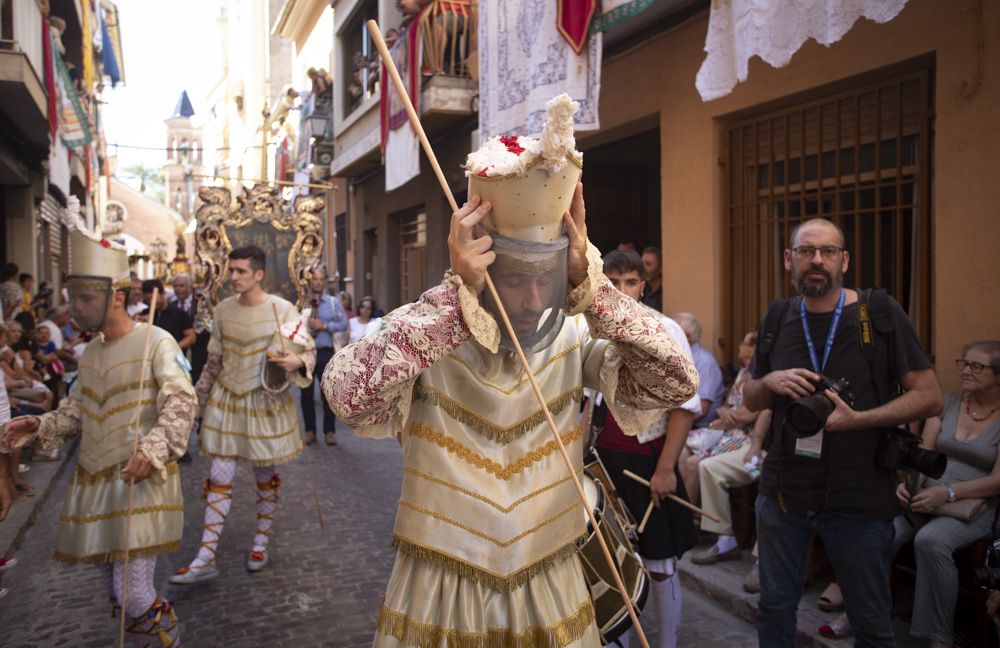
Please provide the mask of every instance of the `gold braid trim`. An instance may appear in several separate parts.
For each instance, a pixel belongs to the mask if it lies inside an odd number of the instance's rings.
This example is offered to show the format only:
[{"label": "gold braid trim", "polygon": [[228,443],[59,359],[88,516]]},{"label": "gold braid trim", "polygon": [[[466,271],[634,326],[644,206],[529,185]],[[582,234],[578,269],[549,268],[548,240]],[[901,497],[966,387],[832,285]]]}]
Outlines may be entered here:
[{"label": "gold braid trim", "polygon": [[[83,564],[105,564],[125,560],[125,550],[115,550],[106,552],[84,556],[77,556],[54,550],[53,559],[70,565]],[[129,558],[138,557],[150,557],[179,550],[182,543],[178,540],[171,542],[147,547],[129,548]]]},{"label": "gold braid trim", "polygon": [[294,433],[298,430],[298,420],[295,420],[292,426],[286,430],[272,434],[267,434],[253,435],[243,432],[223,430],[223,429],[208,425],[203,425],[201,429],[204,431],[209,431],[224,436],[231,436],[243,438],[249,440],[274,440],[283,438]]},{"label": "gold braid trim", "polygon": [[[558,450],[558,445],[554,439],[526,453],[513,462],[505,465],[491,460],[477,453],[457,440],[430,427],[417,423],[412,423],[409,429],[409,435],[427,440],[455,455],[460,459],[505,481],[510,479],[535,463],[541,461]],[[582,429],[578,426],[561,436],[564,446],[582,437]]]},{"label": "gold braid trim", "polygon": [[573,614],[547,627],[527,626],[523,631],[515,631],[505,628],[488,627],[485,632],[462,631],[423,623],[382,605],[377,622],[377,631],[385,635],[393,636],[405,645],[423,648],[436,648],[441,645],[450,648],[563,648],[581,639],[594,622],[595,614],[592,603],[588,600]]},{"label": "gold braid trim", "polygon": [[535,562],[507,576],[489,571],[458,558],[394,534],[392,546],[396,551],[424,562],[440,566],[464,578],[475,581],[495,591],[509,592],[520,587],[539,574],[545,572],[573,555],[585,544],[587,536],[585,535],[559,548]]},{"label": "gold braid trim", "polygon": [[[94,473],[87,472],[83,467],[78,464],[76,468],[74,479],[75,484],[88,486],[122,479],[120,476],[120,471],[124,466],[126,462],[111,466]],[[179,465],[174,462],[170,462],[165,465],[166,474],[170,475],[179,474]]]},{"label": "gold braid trim", "polygon": [[[60,516],[60,522],[70,522],[84,524],[108,520],[120,517],[126,517],[130,514],[127,509],[123,509],[89,516],[77,516],[64,514]],[[154,506],[135,508],[132,511],[132,515],[138,515],[163,512],[183,512],[183,504],[163,504]]]},{"label": "gold braid trim", "polygon": [[200,450],[200,454],[210,458],[216,458],[246,461],[253,467],[265,467],[279,465],[288,463],[294,460],[301,454],[302,447],[301,445],[293,452],[284,456],[271,459],[251,459],[238,455],[227,455],[208,452],[204,450]]},{"label": "gold braid trim", "polygon": [[[410,467],[404,467],[404,471],[418,477],[439,485],[453,490],[485,503],[502,513],[506,514],[522,504],[572,479],[567,476],[531,492],[516,500],[507,506],[484,496],[479,493]],[[582,466],[577,470],[578,474],[582,474],[584,470]]]},{"label": "gold braid trim", "polygon": [[502,540],[484,533],[476,528],[446,516],[402,499],[399,499],[399,505],[460,529],[488,541],[501,548],[507,548],[524,538],[538,531],[556,521],[563,516],[577,509],[580,503],[574,502],[569,506],[534,526],[506,540]]},{"label": "gold braid trim", "polygon": [[[446,357],[458,363],[467,369],[473,379],[482,384],[508,396],[529,381],[522,369],[519,379],[510,388],[505,388],[485,380],[479,376],[479,371],[473,367],[456,353],[453,353]],[[580,348],[580,343],[574,343],[573,345],[555,354],[537,369],[534,373],[536,379],[547,369],[556,362],[564,357]]]},{"label": "gold braid trim", "polygon": [[[500,426],[474,412],[435,388],[416,382],[413,392],[415,397],[442,409],[452,418],[491,441],[504,445],[517,440],[533,429],[545,422],[544,410],[538,409],[510,426]],[[550,413],[554,416],[571,404],[582,399],[582,387],[576,387],[546,402]]]},{"label": "gold braid trim", "polygon": [[238,405],[228,402],[224,403],[214,398],[210,397],[207,403],[206,407],[213,407],[219,410],[234,414],[249,414],[256,418],[273,417],[286,413],[290,410],[294,409],[294,399],[284,399],[284,401],[278,409],[262,408],[251,408]]},{"label": "gold braid trim", "polygon": [[103,423],[116,414],[138,407],[155,406],[157,400],[155,399],[142,399],[126,402],[111,408],[102,414],[95,413],[85,407],[81,407],[81,413],[86,417],[100,424]]},{"label": "gold braid trim", "polygon": [[[101,396],[95,390],[87,386],[83,386],[80,391],[81,395],[89,398],[97,404],[99,408],[103,407],[111,398],[119,394],[139,389],[139,381],[133,381],[127,383],[121,384],[106,391]],[[146,382],[144,388],[151,392],[156,393],[156,385]]]}]

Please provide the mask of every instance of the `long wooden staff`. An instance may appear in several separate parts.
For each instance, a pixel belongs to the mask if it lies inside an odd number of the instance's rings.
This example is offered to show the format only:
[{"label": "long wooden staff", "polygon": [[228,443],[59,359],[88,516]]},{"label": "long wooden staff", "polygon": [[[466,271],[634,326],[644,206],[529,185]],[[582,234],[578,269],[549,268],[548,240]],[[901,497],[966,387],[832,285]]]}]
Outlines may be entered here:
[{"label": "long wooden staff", "polygon": [[[310,478],[312,490],[321,529],[325,529],[325,525],[321,510],[318,494],[317,484],[315,478],[311,458],[308,453],[304,453]],[[280,320],[276,306],[272,301],[272,308],[281,349],[283,356],[285,352],[284,337],[282,333]],[[308,389],[313,389],[311,384]]]},{"label": "long wooden staff", "polygon": [[[615,579],[617,588],[623,599],[643,647],[650,648],[628,592],[621,578],[617,564],[612,557],[578,476],[531,369],[501,300],[487,271],[485,278],[486,285],[501,317],[535,395],[540,405],[555,441],[586,512],[608,565]],[[443,174],[404,85],[375,20],[368,20],[367,26],[382,60],[405,107],[409,120],[417,135],[453,211],[458,211],[458,205]]]},{"label": "long wooden staff", "polygon": [[[145,382],[147,358],[159,295],[159,288],[153,287],[148,314],[147,327],[144,338],[144,344],[140,367],[140,374],[138,388],[140,402],[136,409],[136,415],[134,427],[134,437],[131,458],[137,453],[140,436],[140,426],[142,410],[141,400]],[[134,475],[129,478],[128,501],[125,534],[125,546],[123,566],[123,575],[120,595],[120,629],[119,644],[120,648],[124,648],[126,609],[126,602],[128,591],[130,540],[130,532],[133,510],[133,496],[135,480]]]}]

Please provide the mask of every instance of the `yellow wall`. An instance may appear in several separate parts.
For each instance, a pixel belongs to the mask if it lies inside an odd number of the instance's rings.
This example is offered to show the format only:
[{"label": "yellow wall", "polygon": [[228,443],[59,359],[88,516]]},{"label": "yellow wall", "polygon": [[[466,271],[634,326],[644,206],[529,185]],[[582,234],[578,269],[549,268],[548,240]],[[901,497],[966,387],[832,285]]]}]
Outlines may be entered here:
[{"label": "yellow wall", "polygon": [[[897,18],[882,26],[863,19],[840,41],[828,49],[810,40],[785,68],[774,69],[755,57],[749,65],[749,78],[725,98],[703,104],[693,84],[702,59],[708,13],[605,63],[602,74],[601,125],[604,132],[658,114],[661,137],[662,211],[666,312],[682,310],[695,312],[704,324],[703,343],[727,361],[717,341],[725,329],[722,188],[723,171],[718,159],[722,117],[819,86],[927,54],[935,54],[934,96],[935,120],[932,170],[933,288],[933,349],[944,388],[951,391],[959,386],[950,362],[965,341],[1000,336],[1000,184],[997,180],[1000,151],[1000,2],[981,0],[984,50],[977,48],[980,0],[911,0]],[[974,85],[981,56],[985,75],[977,89]]]}]

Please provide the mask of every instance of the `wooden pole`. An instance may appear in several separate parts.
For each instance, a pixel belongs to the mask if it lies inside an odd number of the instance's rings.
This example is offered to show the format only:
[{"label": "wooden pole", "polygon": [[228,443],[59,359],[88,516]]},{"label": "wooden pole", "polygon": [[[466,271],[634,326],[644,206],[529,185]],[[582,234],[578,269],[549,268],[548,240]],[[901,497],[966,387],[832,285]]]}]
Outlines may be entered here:
[{"label": "wooden pole", "polygon": [[[126,603],[128,590],[130,540],[130,531],[133,509],[133,496],[135,480],[134,475],[129,478],[128,499],[125,534],[125,545],[122,583],[120,593],[120,625],[119,644],[120,648],[124,648],[126,611]],[[147,328],[145,334],[143,352],[140,367],[140,374],[138,386],[141,401],[141,395],[144,388],[146,369],[148,353],[159,295],[159,288],[153,287],[148,314]],[[142,410],[142,404],[137,405],[134,427],[134,437],[132,451],[130,458],[136,454],[140,438],[140,425]]]},{"label": "wooden pole", "polygon": [[[722,523],[718,517],[708,513],[702,509],[695,506],[689,502],[673,494],[667,494],[666,498],[707,518],[717,523]],[[626,468],[623,472],[625,476],[650,488],[650,482]],[[651,500],[650,507],[653,504]]]},{"label": "wooden pole", "polygon": [[[487,271],[485,282],[499,313],[534,393],[540,405],[548,425],[586,512],[608,565],[615,579],[617,588],[623,599],[643,647],[650,648],[633,604],[621,577],[618,567],[610,552],[578,476],[550,412],[503,305]],[[404,105],[411,124],[416,132],[426,155],[453,211],[458,211],[458,206],[421,124],[375,20],[368,20],[367,26],[382,60]]]},{"label": "wooden pole", "polygon": [[[305,456],[313,494],[320,525],[321,529],[325,529],[325,525],[321,510],[317,485],[310,456],[306,452]],[[272,301],[272,308],[281,350],[283,355],[286,353],[284,342],[284,337],[281,331],[281,325],[276,306]]]}]

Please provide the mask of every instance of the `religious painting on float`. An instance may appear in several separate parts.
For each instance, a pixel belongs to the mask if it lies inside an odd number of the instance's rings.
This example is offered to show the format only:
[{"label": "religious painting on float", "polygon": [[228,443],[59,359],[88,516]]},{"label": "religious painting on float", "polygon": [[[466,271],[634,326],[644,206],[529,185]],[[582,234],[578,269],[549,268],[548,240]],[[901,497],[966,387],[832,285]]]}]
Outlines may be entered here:
[{"label": "religious painting on float", "polygon": [[313,268],[321,266],[324,241],[323,227],[325,208],[325,198],[300,194],[291,204],[270,186],[257,184],[251,189],[244,188],[234,206],[229,189],[221,187],[202,187],[197,194],[201,203],[196,213],[197,227],[195,238],[196,257],[201,270],[199,278],[205,298],[196,318],[196,329],[200,320],[207,326],[213,306],[231,294],[228,285],[228,254],[235,248],[256,244],[268,255],[263,288],[266,292],[278,294],[302,309],[305,305],[309,279]]}]

